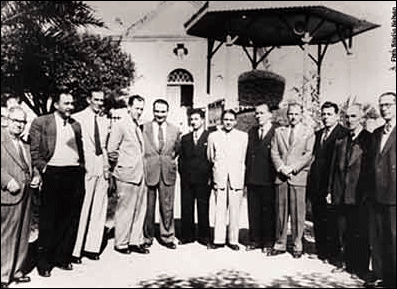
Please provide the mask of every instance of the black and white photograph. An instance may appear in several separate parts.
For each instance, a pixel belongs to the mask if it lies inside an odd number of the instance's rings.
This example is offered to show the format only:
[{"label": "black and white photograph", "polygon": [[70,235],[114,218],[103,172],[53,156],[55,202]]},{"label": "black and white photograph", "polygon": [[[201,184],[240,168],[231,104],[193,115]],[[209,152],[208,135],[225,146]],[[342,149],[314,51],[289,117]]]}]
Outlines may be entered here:
[{"label": "black and white photograph", "polygon": [[357,288],[396,288],[396,1],[1,1],[1,288]]}]

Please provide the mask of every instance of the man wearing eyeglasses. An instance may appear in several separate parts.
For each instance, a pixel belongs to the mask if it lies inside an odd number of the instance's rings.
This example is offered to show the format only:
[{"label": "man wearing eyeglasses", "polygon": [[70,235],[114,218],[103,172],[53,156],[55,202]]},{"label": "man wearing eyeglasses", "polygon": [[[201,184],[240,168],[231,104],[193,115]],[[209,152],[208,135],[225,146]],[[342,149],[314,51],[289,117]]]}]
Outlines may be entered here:
[{"label": "man wearing eyeglasses", "polygon": [[373,275],[369,277],[365,284],[366,287],[385,287],[396,288],[396,96],[395,92],[386,92],[379,96],[379,109],[382,117],[385,121],[384,125],[376,129],[373,133],[373,137],[371,153],[372,158],[371,167],[374,187],[373,194],[370,199],[371,203],[370,208],[370,241],[372,249],[372,263]]},{"label": "man wearing eyeglasses", "polygon": [[8,123],[7,127],[1,130],[1,287],[6,288],[12,282],[20,283],[30,281],[30,277],[23,270],[23,265],[27,256],[29,243],[31,210],[31,195],[29,189],[29,183],[32,186],[38,186],[41,181],[37,170],[32,170],[29,146],[21,140],[21,136],[26,124],[26,113],[19,107],[12,107],[8,113]]},{"label": "man wearing eyeglasses", "polygon": [[38,169],[43,178],[43,187],[41,197],[39,228],[39,253],[37,266],[39,275],[43,277],[49,277],[52,267],[56,266],[64,270],[72,270],[72,253],[76,238],[81,207],[84,195],[84,178],[85,172],[81,125],[70,116],[75,106],[73,96],[68,89],[61,88],[53,100],[56,111],[54,113],[38,117],[32,123],[30,131],[32,165]]}]

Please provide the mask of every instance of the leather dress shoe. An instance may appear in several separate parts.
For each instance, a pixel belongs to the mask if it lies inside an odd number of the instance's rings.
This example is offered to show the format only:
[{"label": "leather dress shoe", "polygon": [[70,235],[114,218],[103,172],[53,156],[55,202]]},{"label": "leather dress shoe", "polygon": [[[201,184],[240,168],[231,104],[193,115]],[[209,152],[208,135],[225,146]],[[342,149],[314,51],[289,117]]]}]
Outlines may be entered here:
[{"label": "leather dress shoe", "polygon": [[271,249],[270,255],[273,256],[274,256],[286,253],[286,251],[284,250]]},{"label": "leather dress shoe", "polygon": [[8,285],[10,284],[6,283],[1,282],[1,288],[7,288],[10,286]]},{"label": "leather dress shoe", "polygon": [[179,240],[178,244],[181,245],[189,244],[190,243],[194,243],[194,239],[183,239]]},{"label": "leather dress shoe", "polygon": [[302,251],[294,251],[292,254],[293,258],[297,259],[302,257],[303,253]]},{"label": "leather dress shoe", "polygon": [[263,247],[265,248],[262,248],[262,254],[263,252],[266,256],[270,256],[271,254],[272,248],[267,247]]},{"label": "leather dress shoe", "polygon": [[238,245],[236,244],[228,244],[227,246],[231,249],[235,251],[238,251],[240,249]]},{"label": "leather dress shoe", "polygon": [[384,288],[385,286],[384,281],[380,279],[378,279],[374,281],[367,281],[364,283],[364,287],[367,288]]},{"label": "leather dress shoe", "polygon": [[50,270],[46,269],[41,269],[37,268],[38,272],[38,274],[42,277],[50,277],[51,275],[51,274]]},{"label": "leather dress shoe", "polygon": [[20,277],[15,277],[13,280],[14,282],[19,283],[26,283],[31,281],[31,278],[28,276],[25,275]]},{"label": "leather dress shoe", "polygon": [[207,245],[207,249],[214,249],[223,248],[224,246],[224,244],[220,244],[208,243]]},{"label": "leather dress shoe", "polygon": [[82,262],[81,257],[78,257],[72,256],[71,261],[72,263],[77,264],[81,264]]},{"label": "leather dress shoe", "polygon": [[262,248],[261,247],[255,244],[251,244],[246,246],[246,251],[250,251],[258,249]]},{"label": "leather dress shoe", "polygon": [[131,252],[129,248],[121,248],[123,249],[115,247],[114,246],[114,250],[122,254],[130,254]]},{"label": "leather dress shoe", "polygon": [[166,242],[168,243],[163,243],[164,246],[170,249],[176,249],[176,245],[172,242]]},{"label": "leather dress shoe", "polygon": [[98,253],[88,252],[83,252],[83,256],[84,256],[89,259],[92,260],[99,260],[100,258]]},{"label": "leather dress shoe", "polygon": [[141,246],[146,249],[151,247],[152,245],[152,243],[145,243]]},{"label": "leather dress shoe", "polygon": [[63,270],[69,271],[73,270],[73,267],[71,263],[67,263],[68,262],[64,263],[59,263],[55,264],[55,266]]},{"label": "leather dress shoe", "polygon": [[128,247],[130,248],[128,249],[132,252],[133,252],[141,254],[149,254],[150,252],[150,251],[142,246],[132,245]]}]

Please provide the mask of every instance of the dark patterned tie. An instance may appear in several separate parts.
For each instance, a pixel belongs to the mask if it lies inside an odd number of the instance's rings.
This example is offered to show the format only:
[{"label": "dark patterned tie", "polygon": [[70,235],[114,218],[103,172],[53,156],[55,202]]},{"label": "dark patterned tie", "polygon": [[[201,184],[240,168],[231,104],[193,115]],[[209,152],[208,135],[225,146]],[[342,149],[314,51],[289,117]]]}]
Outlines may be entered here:
[{"label": "dark patterned tie", "polygon": [[159,152],[163,151],[162,150],[164,145],[164,137],[163,130],[160,124],[159,126],[158,136]]},{"label": "dark patterned tie", "polygon": [[95,153],[97,156],[102,155],[101,143],[100,140],[99,129],[97,121],[97,114],[95,114],[94,121],[94,135],[95,149]]}]

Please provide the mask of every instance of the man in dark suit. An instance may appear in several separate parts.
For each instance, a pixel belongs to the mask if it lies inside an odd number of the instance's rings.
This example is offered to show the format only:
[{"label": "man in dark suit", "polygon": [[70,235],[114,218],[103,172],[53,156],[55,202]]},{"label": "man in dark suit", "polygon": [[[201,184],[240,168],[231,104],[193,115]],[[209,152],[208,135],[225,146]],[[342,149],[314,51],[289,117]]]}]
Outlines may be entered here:
[{"label": "man in dark suit", "polygon": [[379,97],[379,107],[381,115],[385,121],[386,124],[376,129],[373,134],[373,141],[371,151],[372,160],[371,164],[374,188],[373,193],[370,198],[370,241],[372,249],[372,267],[374,276],[366,281],[365,287],[384,287],[396,288],[396,94],[393,92],[386,92]]},{"label": "man in dark suit", "polygon": [[255,111],[255,115],[258,125],[251,128],[248,133],[248,144],[246,158],[246,164],[245,183],[247,187],[247,196],[250,244],[246,247],[247,251],[261,248],[265,254],[269,255],[275,238],[275,191],[274,184],[276,172],[270,155],[271,141],[274,135],[275,127],[272,123],[272,114],[267,104],[261,104],[256,106]]},{"label": "man in dark suit", "polygon": [[193,109],[190,113],[190,121],[193,131],[183,136],[181,142],[181,152],[178,161],[178,167],[181,178],[181,208],[182,234],[180,244],[187,244],[195,241],[195,234],[194,211],[195,202],[197,202],[197,209],[198,229],[197,240],[203,244],[207,244],[209,231],[209,199],[210,191],[209,187],[210,171],[210,167],[207,158],[207,141],[209,133],[204,127],[205,112],[200,109]]},{"label": "man in dark suit", "polygon": [[19,107],[12,107],[8,113],[8,126],[1,129],[1,288],[6,288],[12,282],[29,282],[30,278],[23,270],[28,251],[30,230],[31,208],[31,198],[30,185],[38,187],[41,180],[37,170],[32,170],[29,146],[20,139],[26,123],[26,113]]},{"label": "man in dark suit", "polygon": [[143,125],[144,151],[145,179],[148,188],[147,197],[147,209],[144,224],[144,234],[145,242],[144,247],[148,248],[152,245],[154,234],[155,206],[157,190],[159,197],[160,221],[160,243],[170,249],[177,249],[174,240],[175,236],[174,217],[174,209],[175,185],[177,169],[176,159],[179,153],[180,147],[180,132],[178,128],[166,121],[169,109],[169,105],[167,101],[162,99],[157,99],[153,104],[153,108],[154,120]]},{"label": "man in dark suit", "polygon": [[39,228],[39,252],[37,268],[40,276],[49,277],[52,267],[56,266],[64,270],[72,270],[72,253],[76,238],[80,213],[84,194],[84,176],[85,172],[81,128],[80,124],[70,116],[74,108],[72,95],[68,90],[62,89],[54,98],[55,113],[38,117],[32,123],[30,131],[32,164],[42,174],[43,186],[41,197]]},{"label": "man in dark suit", "polygon": [[368,146],[371,140],[371,134],[363,128],[361,124],[364,113],[361,104],[356,103],[348,106],[345,113],[346,123],[349,133],[342,138],[336,140],[330,167],[329,188],[328,192],[331,194],[332,204],[335,206],[338,248],[338,252],[336,258],[336,267],[333,272],[340,272],[347,271],[362,277],[367,273],[369,264],[368,221],[366,205],[366,200],[368,193],[368,188],[370,187],[368,165]]},{"label": "man in dark suit", "polygon": [[319,259],[324,261],[329,260],[336,250],[336,245],[330,245],[335,242],[335,236],[331,213],[327,208],[332,205],[328,204],[326,199],[329,180],[329,169],[336,140],[341,138],[347,134],[347,129],[338,123],[339,117],[339,109],[336,103],[327,101],[321,107],[321,117],[324,127],[315,133],[315,142],[313,152],[313,160],[308,177],[308,199],[310,200],[312,208],[312,219],[314,226],[315,242],[316,252]]}]

